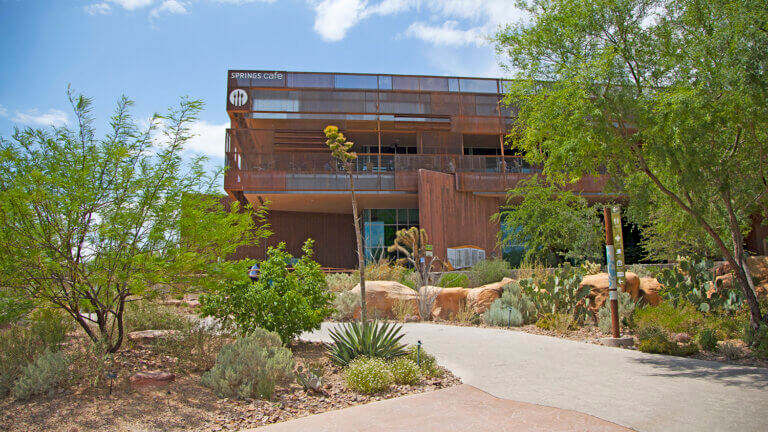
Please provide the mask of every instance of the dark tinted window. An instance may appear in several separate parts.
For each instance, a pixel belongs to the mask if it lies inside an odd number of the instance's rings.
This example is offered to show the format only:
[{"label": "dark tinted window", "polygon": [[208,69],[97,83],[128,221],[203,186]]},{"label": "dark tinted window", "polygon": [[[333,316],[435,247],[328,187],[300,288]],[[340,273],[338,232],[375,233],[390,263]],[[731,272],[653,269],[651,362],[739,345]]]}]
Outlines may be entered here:
[{"label": "dark tinted window", "polygon": [[448,91],[448,81],[446,78],[422,77],[420,80],[420,89],[423,91]]},{"label": "dark tinted window", "polygon": [[335,75],[335,87],[339,89],[378,89],[377,77],[369,75]]},{"label": "dark tinted window", "polygon": [[392,79],[393,89],[398,90],[419,90],[419,85],[418,78],[414,77],[410,77],[394,76]]},{"label": "dark tinted window", "polygon": [[497,93],[497,84],[496,80],[467,79],[460,79],[460,88],[462,92],[492,93]]},{"label": "dark tinted window", "polygon": [[459,90],[458,79],[454,78],[450,78],[449,80],[448,78],[448,90],[452,92],[458,92]]},{"label": "dark tinted window", "polygon": [[306,87],[329,88],[333,88],[334,84],[334,76],[329,74],[311,74],[289,73],[287,77],[287,87]]}]

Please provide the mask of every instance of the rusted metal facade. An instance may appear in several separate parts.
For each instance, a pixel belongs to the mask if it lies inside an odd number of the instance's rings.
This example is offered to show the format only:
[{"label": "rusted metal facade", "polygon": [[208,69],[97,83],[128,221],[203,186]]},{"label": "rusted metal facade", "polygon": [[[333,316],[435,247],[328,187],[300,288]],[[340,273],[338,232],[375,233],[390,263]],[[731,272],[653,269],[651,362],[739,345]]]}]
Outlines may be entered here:
[{"label": "rusted metal facade", "polygon": [[[504,80],[456,77],[234,70],[228,72],[227,108],[232,126],[227,132],[225,189],[231,199],[259,204],[269,202],[270,220],[274,234],[269,244],[285,240],[290,251],[297,254],[305,237],[316,238],[318,261],[325,266],[353,268],[356,264],[348,176],[330,156],[322,130],[329,124],[337,125],[354,145],[358,158],[354,167],[355,183],[360,209],[419,209],[419,225],[426,229],[438,255],[444,256],[445,248],[467,244],[483,247],[488,255],[494,255],[497,226],[488,219],[497,210],[506,190],[538,171],[504,147],[504,138],[516,113],[500,103],[504,88]],[[604,180],[590,178],[572,187],[597,197],[603,190]],[[263,257],[264,245],[240,252],[255,258]],[[369,235],[377,232],[374,220]]]}]

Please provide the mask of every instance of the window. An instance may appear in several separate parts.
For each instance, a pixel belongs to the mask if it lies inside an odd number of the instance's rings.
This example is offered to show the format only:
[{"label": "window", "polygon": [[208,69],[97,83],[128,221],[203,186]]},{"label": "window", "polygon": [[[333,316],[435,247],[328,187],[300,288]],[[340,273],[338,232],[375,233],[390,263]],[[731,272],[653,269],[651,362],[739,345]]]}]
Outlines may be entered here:
[{"label": "window", "polygon": [[390,76],[383,76],[383,75],[378,77],[378,83],[379,87],[378,88],[382,90],[391,90],[392,88],[392,77]]},{"label": "window", "polygon": [[254,90],[251,92],[252,106],[252,110],[257,111],[271,111],[294,112],[299,110],[298,91],[283,91],[261,90]]},{"label": "window", "polygon": [[448,91],[448,81],[446,78],[428,77],[421,77],[420,80],[420,90],[425,91]]},{"label": "window", "polygon": [[287,77],[287,87],[328,88],[334,88],[334,76],[329,74],[313,74],[289,73]]},{"label": "window", "polygon": [[335,88],[340,89],[378,89],[377,77],[370,75],[335,75]]},{"label": "window", "polygon": [[364,227],[364,233],[365,259],[369,262],[377,259],[383,256],[392,259],[404,258],[399,252],[391,253],[387,251],[388,246],[393,245],[397,230],[406,229],[414,226],[419,227],[419,209],[365,209],[363,213]]},{"label": "window", "polygon": [[393,89],[398,90],[419,90],[419,81],[417,77],[413,77],[393,76],[392,79]]},{"label": "window", "polygon": [[488,93],[498,93],[497,85],[497,81],[490,79],[460,79],[460,88],[461,92]]}]

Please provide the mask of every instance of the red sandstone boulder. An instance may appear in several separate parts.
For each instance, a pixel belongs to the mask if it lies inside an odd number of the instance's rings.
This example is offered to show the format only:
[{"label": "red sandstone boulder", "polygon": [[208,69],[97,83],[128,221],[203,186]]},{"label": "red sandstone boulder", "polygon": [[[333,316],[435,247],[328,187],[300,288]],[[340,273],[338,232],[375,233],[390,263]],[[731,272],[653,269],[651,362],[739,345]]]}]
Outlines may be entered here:
[{"label": "red sandstone boulder", "polygon": [[450,319],[460,311],[463,305],[467,304],[473,309],[475,313],[481,314],[485,312],[496,299],[500,298],[503,291],[503,287],[513,280],[505,277],[502,281],[470,289],[464,288],[434,288],[440,290],[436,299],[433,311],[433,317],[447,320]]},{"label": "red sandstone boulder", "polygon": [[[639,278],[634,272],[626,272],[626,278],[625,282],[620,289],[624,292],[628,292],[634,300],[641,300],[652,305],[657,305],[661,299],[658,293],[661,287],[658,281],[654,278]],[[595,313],[603,306],[608,297],[608,290],[609,284],[608,273],[599,273],[585,276],[580,284],[581,287],[590,286],[591,290],[588,296],[590,300],[590,310]]]},{"label": "red sandstone boulder", "polygon": [[168,384],[175,380],[175,374],[168,372],[153,371],[151,372],[140,372],[136,373],[129,378],[130,384],[135,387],[158,386]]},{"label": "red sandstone boulder", "polygon": [[481,314],[485,312],[496,299],[500,298],[503,292],[503,287],[513,281],[511,278],[503,278],[501,281],[494,283],[470,289],[467,295],[467,300],[474,309],[476,313]]},{"label": "red sandstone boulder", "polygon": [[[418,295],[416,291],[406,286],[394,281],[366,281],[366,304],[368,313],[370,317],[388,318],[395,318],[392,311],[396,301],[404,301],[411,304],[413,313],[418,310]],[[350,291],[360,295],[360,285],[358,284]],[[360,317],[360,307],[355,313],[355,317]]]},{"label": "red sandstone boulder", "polygon": [[[760,298],[768,298],[768,257],[764,256],[753,256],[747,258],[747,266],[750,272],[751,276],[759,281],[755,286],[755,290]],[[721,264],[714,269],[715,279],[715,286],[721,288],[729,289],[734,286],[733,281],[734,276],[730,264],[726,262]],[[711,288],[707,295],[710,296],[715,290]]]}]

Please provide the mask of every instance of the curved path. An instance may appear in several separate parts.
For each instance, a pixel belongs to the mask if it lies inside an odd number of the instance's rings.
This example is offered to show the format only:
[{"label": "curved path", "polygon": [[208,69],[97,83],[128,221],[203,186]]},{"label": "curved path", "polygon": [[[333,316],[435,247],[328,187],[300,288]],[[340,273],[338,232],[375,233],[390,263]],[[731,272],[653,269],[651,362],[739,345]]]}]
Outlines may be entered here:
[{"label": "curved path", "polygon": [[[578,411],[643,432],[693,431],[768,432],[768,369],[729,365],[713,362],[652,354],[506,330],[431,324],[412,323],[404,325],[406,343],[415,343],[420,339],[427,351],[436,355],[438,362],[452,371],[465,382],[500,398]],[[324,324],[320,330],[303,335],[302,339],[330,341],[327,330],[332,324]]]}]

